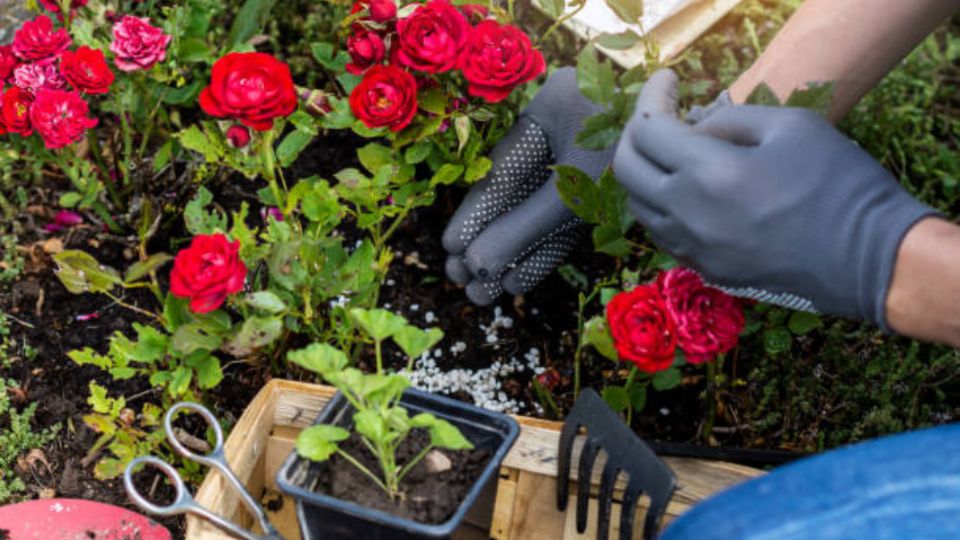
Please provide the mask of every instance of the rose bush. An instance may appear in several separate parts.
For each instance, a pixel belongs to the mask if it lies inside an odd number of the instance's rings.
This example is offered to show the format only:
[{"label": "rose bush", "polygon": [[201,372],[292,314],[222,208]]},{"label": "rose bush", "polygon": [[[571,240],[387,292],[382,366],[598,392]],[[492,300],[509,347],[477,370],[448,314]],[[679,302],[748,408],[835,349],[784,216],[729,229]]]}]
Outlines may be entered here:
[{"label": "rose bush", "polygon": [[274,119],[290,115],[297,107],[297,97],[289,67],[269,54],[252,52],[254,53],[230,53],[214,63],[210,84],[200,94],[199,103],[204,112],[214,117],[234,119],[257,131],[267,131],[273,127]]},{"label": "rose bush", "polygon": [[224,234],[195,235],[189,247],[179,252],[174,260],[174,266],[170,276],[170,291],[175,296],[190,300],[190,309],[195,313],[208,313],[219,309],[229,296],[242,290],[247,274],[247,267],[239,257],[240,242],[236,241],[230,242]]}]

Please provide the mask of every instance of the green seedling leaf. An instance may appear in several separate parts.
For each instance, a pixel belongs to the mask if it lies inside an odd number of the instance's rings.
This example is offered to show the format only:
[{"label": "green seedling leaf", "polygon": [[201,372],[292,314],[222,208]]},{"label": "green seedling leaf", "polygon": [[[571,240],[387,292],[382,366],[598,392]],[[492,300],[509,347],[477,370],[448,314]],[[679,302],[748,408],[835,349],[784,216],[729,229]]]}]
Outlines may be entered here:
[{"label": "green seedling leaf", "polygon": [[461,450],[472,449],[474,446],[460,431],[457,427],[443,419],[435,418],[434,422],[428,428],[430,433],[431,443],[437,447],[453,450]]},{"label": "green seedling leaf", "polygon": [[257,310],[273,314],[279,314],[287,311],[287,305],[281,298],[271,291],[260,291],[250,294],[245,297],[245,302],[250,306]]},{"label": "green seedling leaf", "polygon": [[348,360],[346,355],[340,350],[326,343],[314,343],[303,349],[289,352],[287,356],[288,360],[308,370],[319,374],[329,379],[326,374],[342,371],[348,364]]},{"label": "green seedling leaf", "polygon": [[321,462],[326,460],[338,450],[338,443],[349,438],[349,432],[341,428],[331,425],[321,424],[307,428],[301,432],[296,441],[296,450],[299,455],[309,460]]},{"label": "green seedling leaf", "polygon": [[611,360],[618,361],[619,357],[614,346],[614,343],[604,316],[598,315],[585,322],[583,336],[584,343],[592,346],[601,354],[605,357]]},{"label": "green seedling leaf", "polygon": [[682,375],[679,369],[675,367],[671,367],[665,370],[661,371],[654,374],[652,382],[654,388],[659,391],[669,390],[678,386],[682,379]]},{"label": "green seedling leaf", "polygon": [[283,321],[278,317],[263,317],[255,316],[247,319],[238,333],[223,346],[224,350],[235,357],[240,358],[251,355],[255,350],[263,348],[273,343],[283,332]]},{"label": "green seedling leaf", "polygon": [[396,401],[410,385],[409,380],[404,376],[395,374],[391,375],[371,374],[366,374],[363,378],[359,387],[354,387],[364,398],[371,403],[378,404],[388,404]]},{"label": "green seedling leaf", "polygon": [[417,358],[440,342],[444,335],[443,331],[438,328],[432,328],[425,330],[412,326],[407,325],[394,333],[393,339],[408,357],[413,359]]},{"label": "green seedling leaf", "polygon": [[53,258],[58,266],[56,274],[68,291],[75,294],[108,292],[121,283],[119,273],[114,269],[101,264],[91,255],[85,252],[77,250],[66,250],[57,254]]},{"label": "green seedling leaf", "polygon": [[165,253],[158,253],[150,256],[145,260],[133,264],[127,271],[124,278],[124,282],[128,284],[138,280],[157,270],[175,257]]},{"label": "green seedling leaf", "polygon": [[420,413],[413,417],[410,421],[411,426],[415,428],[420,428],[427,429],[434,425],[437,421],[436,417],[430,413]]},{"label": "green seedling leaf", "polygon": [[608,386],[602,390],[602,396],[606,403],[616,412],[622,412],[627,410],[631,405],[629,396],[625,388],[620,386]]},{"label": "green seedling leaf", "polygon": [[376,443],[388,442],[389,429],[385,420],[378,412],[371,410],[363,410],[355,413],[353,418],[356,431],[367,438]]},{"label": "green seedling leaf", "polygon": [[368,310],[359,308],[354,308],[349,311],[351,317],[361,326],[366,334],[377,341],[382,341],[392,336],[407,324],[404,318],[389,311],[381,309]]}]

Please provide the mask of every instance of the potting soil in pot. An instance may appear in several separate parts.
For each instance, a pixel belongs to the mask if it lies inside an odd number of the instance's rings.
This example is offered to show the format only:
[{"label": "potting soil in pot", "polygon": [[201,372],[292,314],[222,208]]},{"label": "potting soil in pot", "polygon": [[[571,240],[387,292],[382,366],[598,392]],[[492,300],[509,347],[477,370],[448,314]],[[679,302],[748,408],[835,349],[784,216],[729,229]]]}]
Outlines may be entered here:
[{"label": "potting soil in pot", "polygon": [[[429,472],[425,458],[409,472],[401,483],[403,494],[402,500],[391,501],[387,495],[364,474],[337,454],[328,462],[320,465],[321,469],[315,491],[370,508],[426,524],[438,524],[446,522],[458,508],[483,471],[491,457],[489,450],[478,448],[473,450],[457,451],[435,450],[448,458],[452,467],[442,472]],[[402,467],[430,442],[429,434],[423,430],[415,430],[408,435],[397,451],[397,461]],[[380,471],[379,464],[354,433],[351,438],[341,444],[340,448],[357,459],[377,475]]]}]

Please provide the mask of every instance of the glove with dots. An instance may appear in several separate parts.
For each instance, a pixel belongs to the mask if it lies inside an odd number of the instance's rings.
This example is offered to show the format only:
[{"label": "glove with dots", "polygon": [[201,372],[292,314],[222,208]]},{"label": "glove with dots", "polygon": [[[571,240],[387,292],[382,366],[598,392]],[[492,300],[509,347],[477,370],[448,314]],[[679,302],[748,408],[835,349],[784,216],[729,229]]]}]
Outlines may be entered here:
[{"label": "glove with dots", "polygon": [[573,165],[596,179],[611,162],[614,145],[603,151],[589,151],[576,146],[575,139],[585,119],[603,110],[591,102],[578,90],[574,68],[563,68],[552,74],[509,132],[496,146],[489,157],[493,164],[487,177],[471,189],[450,221],[443,235],[443,246],[449,253],[445,270],[451,280],[466,286],[467,297],[477,305],[488,305],[504,292],[520,294],[533,288],[568,256],[582,235],[582,223],[562,202],[557,191],[556,174],[549,168],[556,164]]}]

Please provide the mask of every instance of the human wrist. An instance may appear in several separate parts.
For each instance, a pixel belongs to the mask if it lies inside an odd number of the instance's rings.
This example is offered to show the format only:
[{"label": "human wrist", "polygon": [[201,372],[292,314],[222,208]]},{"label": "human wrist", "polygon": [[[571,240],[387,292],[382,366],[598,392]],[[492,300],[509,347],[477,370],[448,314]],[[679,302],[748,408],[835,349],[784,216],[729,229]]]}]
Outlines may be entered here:
[{"label": "human wrist", "polygon": [[955,270],[960,257],[960,227],[938,217],[927,217],[917,222],[905,235],[899,247],[889,290],[886,299],[886,320],[889,327],[898,333],[924,340],[947,343],[954,346],[960,346],[960,279]]}]

